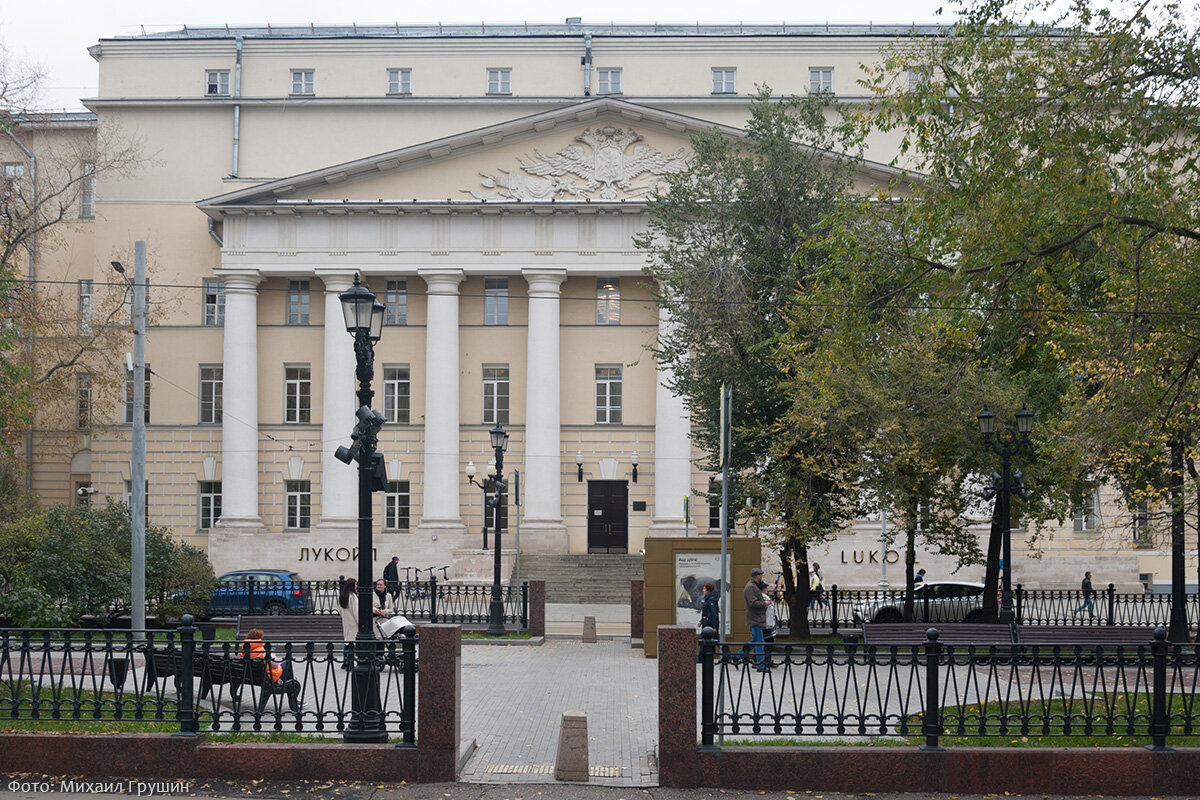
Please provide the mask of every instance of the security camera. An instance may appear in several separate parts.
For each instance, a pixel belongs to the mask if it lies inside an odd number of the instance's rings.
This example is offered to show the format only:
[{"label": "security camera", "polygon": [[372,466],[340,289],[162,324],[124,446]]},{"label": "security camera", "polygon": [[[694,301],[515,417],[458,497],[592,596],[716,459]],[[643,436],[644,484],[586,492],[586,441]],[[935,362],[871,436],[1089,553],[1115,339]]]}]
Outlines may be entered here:
[{"label": "security camera", "polygon": [[80,487],[77,491],[77,496],[84,497],[92,495],[98,492],[98,490],[89,486]]}]

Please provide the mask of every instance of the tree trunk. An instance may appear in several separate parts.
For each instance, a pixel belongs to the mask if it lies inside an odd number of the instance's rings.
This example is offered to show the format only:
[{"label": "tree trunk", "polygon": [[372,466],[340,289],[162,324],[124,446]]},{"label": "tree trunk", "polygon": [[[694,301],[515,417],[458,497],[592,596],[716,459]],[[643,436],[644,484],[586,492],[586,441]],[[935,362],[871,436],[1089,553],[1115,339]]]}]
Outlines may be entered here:
[{"label": "tree trunk", "polygon": [[915,551],[916,521],[914,515],[909,514],[906,527],[905,564],[905,597],[903,611],[903,618],[906,623],[914,621]]},{"label": "tree trunk", "polygon": [[[1195,487],[1194,489],[1197,499],[1196,510],[1197,518],[1196,523],[1198,553],[1200,553],[1200,474],[1198,474],[1194,459],[1189,455],[1185,460],[1186,467]],[[1197,582],[1198,590],[1200,590],[1200,558],[1197,558]]]},{"label": "tree trunk", "polygon": [[999,605],[998,599],[1000,575],[999,565],[1003,541],[1003,527],[1000,517],[1000,502],[998,497],[993,507],[987,551],[982,612],[982,621],[989,623],[998,623]]},{"label": "tree trunk", "polygon": [[809,566],[806,546],[801,544],[793,544],[795,579],[795,590],[790,601],[790,618],[789,639],[807,639],[811,638],[808,610],[810,595],[808,575],[809,575]]}]

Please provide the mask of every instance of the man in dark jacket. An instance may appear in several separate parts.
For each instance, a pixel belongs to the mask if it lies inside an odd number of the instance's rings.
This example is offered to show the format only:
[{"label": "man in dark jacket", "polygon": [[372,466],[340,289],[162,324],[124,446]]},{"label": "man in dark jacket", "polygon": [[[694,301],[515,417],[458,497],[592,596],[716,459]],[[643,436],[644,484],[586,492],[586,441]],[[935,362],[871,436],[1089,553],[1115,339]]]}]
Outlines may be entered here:
[{"label": "man in dark jacket", "polygon": [[393,556],[391,562],[383,568],[383,577],[386,582],[387,589],[394,599],[398,596],[399,592],[398,567],[398,556]]},{"label": "man in dark jacket", "polygon": [[746,609],[746,621],[751,633],[750,643],[754,648],[756,656],[756,670],[765,672],[769,669],[764,654],[764,629],[766,625],[766,609],[771,603],[770,598],[764,594],[758,583],[764,571],[757,567],[751,570],[751,576],[744,589],[744,597]]},{"label": "man in dark jacket", "polygon": [[1094,596],[1095,594],[1092,583],[1092,573],[1087,570],[1081,583],[1081,590],[1083,603],[1074,610],[1073,615],[1074,615],[1085,609],[1089,612],[1089,619],[1095,619]]}]

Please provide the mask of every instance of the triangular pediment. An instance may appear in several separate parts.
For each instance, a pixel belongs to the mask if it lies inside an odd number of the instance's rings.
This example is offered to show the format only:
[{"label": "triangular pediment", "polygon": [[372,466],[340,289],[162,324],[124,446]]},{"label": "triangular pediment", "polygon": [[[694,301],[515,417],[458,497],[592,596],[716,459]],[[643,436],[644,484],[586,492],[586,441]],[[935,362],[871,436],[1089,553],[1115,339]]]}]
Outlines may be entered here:
[{"label": "triangular pediment", "polygon": [[[668,174],[686,170],[691,159],[690,134],[715,128],[732,137],[745,136],[739,129],[614,98],[596,98],[572,105],[238,190],[201,201],[198,207],[216,218],[224,212],[275,207],[303,208],[424,203],[558,202],[571,203],[638,201],[648,196]],[[883,172],[866,182],[880,184],[895,174],[887,167],[876,165]]]}]

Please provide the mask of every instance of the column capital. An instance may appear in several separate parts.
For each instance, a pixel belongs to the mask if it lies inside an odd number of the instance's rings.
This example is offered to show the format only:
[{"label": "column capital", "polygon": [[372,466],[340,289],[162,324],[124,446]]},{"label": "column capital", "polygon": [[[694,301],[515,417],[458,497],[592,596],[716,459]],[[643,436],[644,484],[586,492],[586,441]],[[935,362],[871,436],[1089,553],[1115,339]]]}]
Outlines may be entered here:
[{"label": "column capital", "polygon": [[241,293],[253,295],[257,294],[257,285],[263,281],[262,273],[257,270],[235,269],[216,269],[213,273],[225,283],[225,293]]},{"label": "column capital", "polygon": [[465,274],[462,269],[434,269],[424,270],[418,269],[418,275],[427,283],[427,294],[457,295],[459,284],[464,280]]},{"label": "column capital", "polygon": [[557,297],[561,295],[561,286],[567,277],[565,269],[538,269],[525,269],[521,271],[522,277],[528,282],[530,296],[552,296]]},{"label": "column capital", "polygon": [[348,290],[353,284],[355,274],[360,272],[359,270],[335,269],[323,269],[319,268],[315,270],[317,278],[323,282],[327,293],[339,293]]}]

